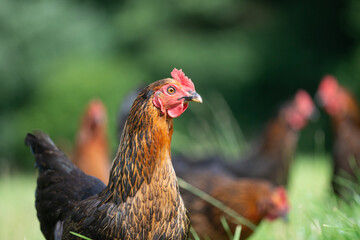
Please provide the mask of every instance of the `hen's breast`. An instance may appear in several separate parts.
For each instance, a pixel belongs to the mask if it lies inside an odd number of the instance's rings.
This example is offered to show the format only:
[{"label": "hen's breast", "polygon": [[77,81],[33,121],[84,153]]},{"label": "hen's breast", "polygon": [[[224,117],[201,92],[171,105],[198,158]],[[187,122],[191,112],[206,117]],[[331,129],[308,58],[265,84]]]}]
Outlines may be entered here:
[{"label": "hen's breast", "polygon": [[[156,167],[150,183],[144,182],[136,194],[132,197],[128,197],[126,201],[117,205],[112,201],[103,202],[96,196],[81,202],[76,208],[72,214],[69,228],[65,230],[79,233],[94,239],[169,239],[186,239],[188,230],[189,220],[182,199],[179,194],[177,182],[171,162],[163,162],[162,166]],[[64,239],[73,239],[70,234]]]}]

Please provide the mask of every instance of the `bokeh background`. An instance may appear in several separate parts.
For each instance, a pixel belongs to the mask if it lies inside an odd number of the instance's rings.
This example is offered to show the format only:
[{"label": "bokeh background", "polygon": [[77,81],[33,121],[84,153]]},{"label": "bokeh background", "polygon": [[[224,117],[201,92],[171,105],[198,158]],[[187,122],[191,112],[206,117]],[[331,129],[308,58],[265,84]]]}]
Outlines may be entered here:
[{"label": "bokeh background", "polygon": [[[107,106],[112,153],[116,150],[119,141],[116,135],[116,116],[124,96],[138,86],[169,76],[173,67],[182,68],[195,84],[197,91],[203,96],[204,104],[192,104],[187,112],[175,121],[175,131],[172,150],[194,154],[209,153],[232,143],[234,148],[224,151],[237,153],[242,147],[256,137],[268,119],[275,114],[278,107],[293,96],[297,89],[302,88],[314,96],[318,84],[324,74],[332,74],[356,95],[360,95],[360,0],[296,0],[181,0],[116,0],[0,0],[0,228],[0,239],[42,239],[34,207],[34,191],[36,184],[33,158],[24,144],[25,134],[35,129],[40,129],[48,133],[61,148],[71,153],[80,118],[89,99],[100,98]],[[330,190],[331,159],[328,154],[331,150],[332,136],[328,117],[322,112],[318,121],[310,123],[301,133],[297,156],[303,163],[296,161],[290,177],[291,222],[287,227],[282,223],[264,225],[254,239],[353,239],[360,238],[359,228],[360,224],[360,197],[357,201],[356,207],[344,204],[340,211]],[[322,157],[313,157],[314,152],[323,154]],[[196,140],[206,128],[206,133]]]},{"label": "bokeh background", "polygon": [[[91,98],[97,97],[103,100],[108,109],[110,133],[115,149],[118,140],[115,136],[115,117],[124,94],[142,83],[149,83],[168,76],[173,67],[182,68],[194,81],[197,89],[207,102],[213,92],[219,92],[227,102],[247,138],[251,139],[274,113],[279,105],[292,96],[299,87],[305,89],[313,95],[322,76],[328,72],[338,77],[341,83],[360,94],[360,48],[360,2],[355,0],[340,1],[332,0],[306,1],[264,0],[191,0],[175,1],[171,0],[103,1],[96,0],[86,1],[0,0],[0,6],[0,162],[2,170],[10,171],[33,169],[33,164],[23,143],[25,133],[34,129],[41,129],[49,133],[56,142],[71,146],[84,107]],[[303,133],[299,151],[312,151],[314,147],[314,131],[324,128],[326,139],[329,134],[329,128],[326,117],[321,117],[319,122],[313,124]],[[184,122],[179,120],[178,129],[182,129]],[[325,141],[329,147],[331,141]]]}]

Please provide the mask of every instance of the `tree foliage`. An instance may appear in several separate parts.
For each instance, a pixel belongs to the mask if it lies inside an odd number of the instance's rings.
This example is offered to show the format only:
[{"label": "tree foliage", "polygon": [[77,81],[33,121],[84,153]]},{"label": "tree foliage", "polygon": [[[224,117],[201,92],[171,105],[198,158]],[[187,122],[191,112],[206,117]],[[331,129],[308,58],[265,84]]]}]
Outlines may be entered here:
[{"label": "tree foliage", "polygon": [[[359,68],[360,58],[360,20],[359,13],[360,5],[357,0],[337,1],[312,1],[218,0],[207,1],[203,0],[107,1],[94,0],[88,1],[0,0],[0,132],[0,162],[17,166],[28,167],[32,165],[22,141],[26,132],[38,128],[45,130],[56,140],[72,141],[83,108],[91,97],[100,97],[109,108],[111,132],[115,136],[114,124],[117,108],[123,95],[140,82],[149,82],[168,76],[173,67],[183,68],[196,84],[198,91],[205,96],[216,90],[224,96],[247,135],[252,136],[276,110],[277,106],[293,95],[298,88],[304,88],[313,94],[321,77],[327,73],[335,74],[343,84],[360,94]],[[313,126],[303,135],[310,150],[315,128],[322,128],[323,120]]]}]

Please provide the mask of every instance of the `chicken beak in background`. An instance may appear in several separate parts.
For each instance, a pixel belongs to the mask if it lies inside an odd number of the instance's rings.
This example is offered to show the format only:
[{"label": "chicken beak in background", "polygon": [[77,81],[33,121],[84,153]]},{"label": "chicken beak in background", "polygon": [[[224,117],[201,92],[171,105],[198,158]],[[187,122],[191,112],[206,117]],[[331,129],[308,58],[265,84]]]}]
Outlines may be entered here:
[{"label": "chicken beak in background", "polygon": [[106,121],[106,116],[103,114],[99,114],[101,115],[94,116],[93,119],[94,123],[96,124],[100,124]]},{"label": "chicken beak in background", "polygon": [[[320,117],[320,113],[317,107],[314,106],[314,111],[310,118],[310,120],[314,122],[318,120]],[[324,103],[321,97],[320,96],[319,92],[317,92],[314,97],[315,101],[316,104],[321,107],[324,107]]]},{"label": "chicken beak in background", "polygon": [[325,106],[325,104],[322,98],[323,97],[321,97],[319,92],[316,93],[314,99],[315,97],[315,101],[318,106],[323,107]]},{"label": "chicken beak in background", "polygon": [[289,223],[289,217],[287,212],[285,213],[281,216],[282,220],[286,223]]},{"label": "chicken beak in background", "polygon": [[313,122],[317,122],[318,121],[320,117],[320,113],[317,107],[314,106],[313,112],[311,114],[309,119]]},{"label": "chicken beak in background", "polygon": [[192,91],[188,91],[189,95],[190,96],[185,96],[181,98],[185,100],[185,102],[189,102],[189,101],[201,103],[203,102],[202,97],[197,93]]}]

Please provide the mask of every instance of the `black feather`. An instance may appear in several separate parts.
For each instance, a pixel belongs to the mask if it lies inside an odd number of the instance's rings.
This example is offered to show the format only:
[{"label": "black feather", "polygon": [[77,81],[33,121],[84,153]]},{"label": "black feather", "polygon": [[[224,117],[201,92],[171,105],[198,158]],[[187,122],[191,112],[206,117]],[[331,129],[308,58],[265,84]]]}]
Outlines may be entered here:
[{"label": "black feather", "polygon": [[53,142],[48,135],[37,130],[34,134],[28,133],[25,139],[25,143],[31,150],[35,158],[36,164],[39,170],[39,175],[37,180],[36,199],[35,203],[37,210],[37,215],[40,222],[41,229],[46,239],[60,239],[59,235],[62,235],[62,226],[58,226],[66,217],[69,211],[73,209],[76,203],[93,195],[98,193],[105,188],[104,183],[94,177],[87,175],[77,168]]}]

